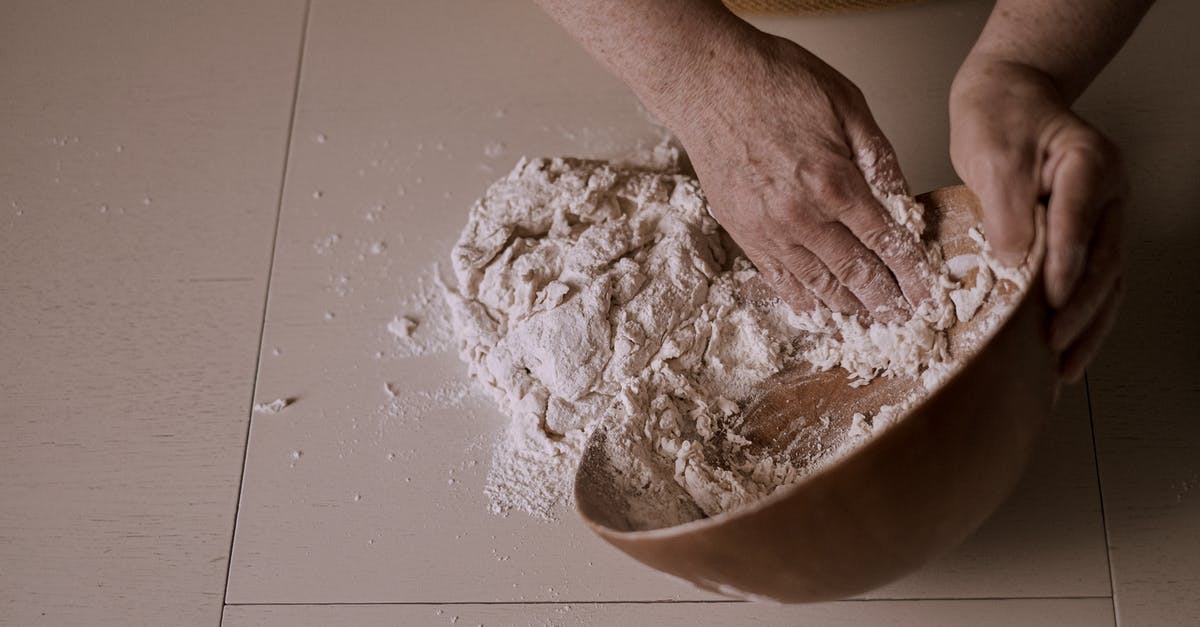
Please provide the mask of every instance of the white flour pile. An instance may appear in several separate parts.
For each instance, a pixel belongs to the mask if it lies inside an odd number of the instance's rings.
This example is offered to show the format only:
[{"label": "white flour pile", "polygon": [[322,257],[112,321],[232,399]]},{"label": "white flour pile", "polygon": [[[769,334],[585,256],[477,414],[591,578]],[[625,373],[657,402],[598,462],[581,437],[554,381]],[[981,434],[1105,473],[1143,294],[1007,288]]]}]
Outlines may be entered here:
[{"label": "white flour pile", "polygon": [[[445,290],[462,356],[474,378],[489,391],[512,421],[496,451],[486,489],[497,513],[517,509],[548,519],[570,502],[573,476],[588,435],[602,423],[609,432],[610,454],[644,507],[632,515],[648,528],[672,524],[741,507],[802,476],[812,468],[788,460],[749,455],[738,432],[743,404],[756,385],[788,365],[808,362],[821,371],[842,366],[858,384],[879,376],[925,376],[929,385],[947,369],[947,327],[974,314],[992,286],[992,276],[979,256],[980,277],[973,289],[959,289],[936,247],[925,248],[937,276],[929,278],[935,296],[907,323],[871,324],[824,310],[798,316],[770,293],[754,268],[712,219],[697,182],[689,176],[618,167],[599,161],[540,159],[522,161],[475,205],[451,257],[458,287]],[[877,195],[918,246],[923,223],[921,206],[885,181],[876,184]],[[883,407],[877,416],[855,415],[856,431],[866,434],[900,409]],[[875,162],[859,159],[870,180]]]}]

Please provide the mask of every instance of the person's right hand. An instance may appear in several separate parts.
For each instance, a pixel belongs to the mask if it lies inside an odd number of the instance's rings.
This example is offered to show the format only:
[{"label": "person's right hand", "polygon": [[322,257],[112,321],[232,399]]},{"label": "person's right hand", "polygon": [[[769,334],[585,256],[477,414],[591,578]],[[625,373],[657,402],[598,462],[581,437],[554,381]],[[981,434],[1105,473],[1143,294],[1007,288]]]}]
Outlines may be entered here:
[{"label": "person's right hand", "polygon": [[812,310],[817,298],[835,311],[889,321],[897,320],[929,297],[933,276],[926,256],[913,235],[893,219],[872,193],[864,171],[882,193],[908,194],[892,148],[876,124],[859,89],[831,67],[793,42],[756,32],[754,42],[728,51],[730,58],[719,64],[718,75],[680,81],[705,80],[704,98],[678,104],[664,119],[685,146],[709,201],[713,215],[743,249],[781,296],[797,311]]}]

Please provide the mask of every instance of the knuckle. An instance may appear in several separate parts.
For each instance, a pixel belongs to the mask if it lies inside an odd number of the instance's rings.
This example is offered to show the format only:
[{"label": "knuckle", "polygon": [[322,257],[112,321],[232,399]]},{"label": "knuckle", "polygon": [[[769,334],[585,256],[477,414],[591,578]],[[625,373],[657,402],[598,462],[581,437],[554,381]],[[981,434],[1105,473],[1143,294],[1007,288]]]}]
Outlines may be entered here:
[{"label": "knuckle", "polygon": [[861,240],[866,247],[885,257],[893,257],[901,253],[902,242],[912,241],[902,237],[897,237],[885,224],[864,229],[859,235]]},{"label": "knuckle", "polygon": [[1110,159],[1098,145],[1090,142],[1081,142],[1074,145],[1068,149],[1068,153],[1079,165],[1087,170],[1095,176],[1099,175],[1105,171],[1109,165]]},{"label": "knuckle", "polygon": [[831,263],[831,270],[846,286],[855,290],[867,287],[873,282],[876,275],[865,263],[851,255],[847,255],[838,258]]},{"label": "knuckle", "polygon": [[777,239],[791,230],[800,227],[803,221],[803,210],[796,202],[782,202],[780,203],[769,203],[765,205],[761,212],[766,218],[757,225],[759,229],[759,236],[766,238]]},{"label": "knuckle", "polygon": [[845,205],[848,195],[843,177],[834,168],[824,165],[798,171],[798,175],[805,190],[809,193],[811,198],[816,198],[823,204],[828,204],[836,206]]},{"label": "knuckle", "polygon": [[1092,128],[1084,126],[1080,130],[1068,144],[1065,150],[1066,154],[1074,159],[1096,176],[1101,176],[1121,169],[1122,159],[1121,152],[1117,145],[1105,136]]},{"label": "knuckle", "polygon": [[827,297],[835,293],[840,286],[835,278],[819,261],[805,259],[801,260],[794,260],[790,267],[792,272],[800,281],[804,285],[822,297]]}]

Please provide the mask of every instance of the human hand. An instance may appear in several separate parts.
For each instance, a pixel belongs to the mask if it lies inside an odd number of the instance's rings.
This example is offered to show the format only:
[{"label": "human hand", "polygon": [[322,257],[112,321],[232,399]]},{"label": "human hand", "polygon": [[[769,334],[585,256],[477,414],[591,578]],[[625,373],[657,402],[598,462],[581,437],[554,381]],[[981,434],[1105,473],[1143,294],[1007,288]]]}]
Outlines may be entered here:
[{"label": "human hand", "polygon": [[715,75],[695,79],[706,84],[698,97],[676,98],[674,104],[659,107],[659,113],[683,143],[707,195],[713,215],[745,251],[783,299],[798,311],[812,310],[818,299],[835,311],[870,316],[886,321],[897,320],[929,297],[934,274],[916,236],[896,222],[873,195],[863,172],[869,172],[878,190],[888,195],[909,193],[891,147],[876,124],[859,89],[827,64],[792,42],[754,31],[753,40],[724,51],[727,58]]},{"label": "human hand", "polygon": [[1000,261],[1013,265],[1023,262],[1034,238],[1034,206],[1047,195],[1047,248],[1043,267],[1047,299],[1055,312],[1050,331],[1049,345],[1059,356],[1059,376],[1068,381],[1078,380],[1114,323],[1121,294],[1121,218],[1128,193],[1128,182],[1118,150],[1110,141],[1072,112],[1048,76],[1030,67],[993,59],[969,59],[958,73],[950,94],[951,158],[960,177],[980,198],[986,235]]}]

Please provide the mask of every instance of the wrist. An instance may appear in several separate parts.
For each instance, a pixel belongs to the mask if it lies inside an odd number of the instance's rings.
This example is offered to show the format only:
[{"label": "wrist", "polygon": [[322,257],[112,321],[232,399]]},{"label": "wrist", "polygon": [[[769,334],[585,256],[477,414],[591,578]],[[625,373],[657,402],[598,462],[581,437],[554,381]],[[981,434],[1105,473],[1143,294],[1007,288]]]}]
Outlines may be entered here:
[{"label": "wrist", "polygon": [[768,85],[755,77],[765,76],[764,68],[772,54],[775,37],[760,32],[731,14],[716,24],[707,24],[701,33],[681,34],[679,45],[673,54],[678,62],[659,67],[654,75],[627,82],[649,110],[678,135],[689,135],[717,124],[730,105],[745,98],[749,91],[762,89]]},{"label": "wrist", "polygon": [[951,113],[962,106],[978,104],[980,100],[990,100],[1000,93],[1023,100],[1035,100],[1048,101],[1065,108],[1069,105],[1060,87],[1051,75],[1038,68],[1003,56],[973,51],[966,59],[956,74],[951,87],[949,96]]},{"label": "wrist", "polygon": [[985,91],[993,92],[999,89],[1015,94],[1048,98],[1064,106],[1068,105],[1066,97],[1057,81],[1051,74],[1038,67],[1000,55],[975,52],[971,52],[962,63],[954,77],[954,83],[950,84],[950,102],[973,96]]},{"label": "wrist", "polygon": [[764,113],[813,109],[813,103],[835,102],[846,103],[854,100],[857,89],[819,59],[792,41],[761,32],[747,25],[748,32],[733,33],[721,43],[716,57],[695,66],[693,73],[681,78],[679,88],[652,110],[678,137],[688,150],[703,150],[742,142],[748,128],[781,123],[764,118]]}]

